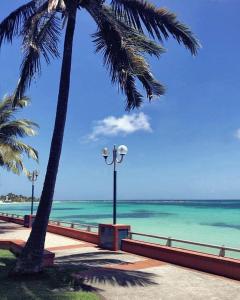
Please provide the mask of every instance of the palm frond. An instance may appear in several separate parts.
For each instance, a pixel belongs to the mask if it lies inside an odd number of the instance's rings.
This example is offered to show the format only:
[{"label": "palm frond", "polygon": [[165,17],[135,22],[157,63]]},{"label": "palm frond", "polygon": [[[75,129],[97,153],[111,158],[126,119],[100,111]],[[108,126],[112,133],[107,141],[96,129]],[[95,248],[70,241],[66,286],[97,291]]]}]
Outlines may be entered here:
[{"label": "palm frond", "polygon": [[[0,103],[0,116],[5,111],[11,109],[13,111],[12,107],[13,101],[13,96],[10,96],[6,95]],[[30,98],[23,96],[19,101],[17,105],[17,107],[22,108],[27,106],[30,102]]]},{"label": "palm frond", "polygon": [[6,40],[6,41],[11,43],[14,37],[19,35],[21,31],[21,27],[24,22],[34,13],[35,3],[36,1],[33,0],[21,6],[17,9],[14,11],[0,23],[0,48],[2,43]]},{"label": "palm frond", "polygon": [[31,158],[37,161],[38,161],[39,155],[38,156],[38,151],[32,147],[20,141],[17,141],[16,139],[14,147],[19,153],[24,153],[29,157],[27,158]]},{"label": "palm frond", "polygon": [[27,174],[27,170],[24,165],[22,161],[22,158],[20,152],[16,150],[16,151],[12,149],[9,146],[7,149],[6,145],[0,145],[0,166],[18,175],[22,172],[23,172],[26,174]]},{"label": "palm frond", "polygon": [[13,113],[17,111],[20,108],[22,108],[26,106],[30,103],[30,99],[26,97],[22,97],[18,102],[16,107],[14,109],[13,106],[13,97],[11,96],[5,96],[1,102],[0,103],[0,125],[7,122],[13,117]]},{"label": "palm frond", "polygon": [[[145,52],[158,56],[162,51],[161,47],[157,48],[156,44],[144,37],[132,29],[126,26],[120,21],[116,19],[111,10],[107,6],[102,6],[95,10],[91,6],[86,8],[95,20],[99,28],[97,33],[93,35],[97,53],[100,51],[103,53],[104,63],[109,70],[111,77],[113,83],[118,83],[121,89],[127,95],[127,109],[129,110],[140,106],[142,102],[142,95],[136,90],[135,79],[137,78],[142,82],[144,87],[146,90],[148,98],[151,99],[153,95],[160,96],[164,91],[163,86],[155,80],[146,61],[142,55]],[[135,33],[133,34],[129,33],[129,30]]]},{"label": "palm frond", "polygon": [[126,78],[124,86],[124,91],[127,97],[126,102],[126,110],[129,111],[135,108],[139,108],[141,105],[143,101],[143,97],[136,88],[135,81],[134,77],[130,75],[129,74]]},{"label": "palm frond", "polygon": [[178,20],[175,14],[171,12],[164,8],[158,8],[152,4],[147,1],[143,0],[112,0],[111,4],[115,13],[116,17],[122,20],[132,27],[143,33],[145,28],[148,32],[153,38],[157,37],[162,43],[163,39],[163,36],[166,40],[170,35],[174,38],[180,43],[184,44],[186,48],[190,50],[193,55],[196,55],[198,50],[200,46],[199,41],[195,37],[189,28]]},{"label": "palm frond", "polygon": [[12,160],[15,156],[17,153],[19,156],[19,158],[22,154],[26,154],[29,158],[35,159],[34,160],[38,161],[38,151],[32,147],[18,140],[13,136],[8,138],[0,138],[0,143],[1,153],[5,155],[3,156],[5,161],[9,161]]},{"label": "palm frond", "polygon": [[37,133],[35,129],[35,127],[38,127],[37,124],[31,121],[22,119],[20,120],[15,120],[0,124],[0,139],[1,139],[5,136],[18,137],[16,136],[22,137],[31,136],[35,136]]},{"label": "palm frond", "polygon": [[37,134],[38,125],[34,122],[25,119],[15,120],[15,114],[18,108],[22,108],[26,106],[29,102],[29,98],[24,97],[18,101],[16,108],[13,107],[13,97],[7,95],[0,103],[0,166],[1,166],[17,174],[23,172],[27,175],[27,170],[23,163],[23,154],[27,155],[28,157],[38,161],[38,152],[32,147],[22,142],[16,138],[21,137],[33,136]]},{"label": "palm frond", "polygon": [[15,91],[14,100],[14,105],[16,105],[17,101],[22,98],[26,90],[30,85],[33,78],[37,73],[38,76],[41,72],[41,54],[48,65],[53,57],[59,58],[58,43],[58,39],[60,32],[60,24],[58,19],[55,13],[51,14],[48,14],[46,5],[43,5],[39,10],[26,21],[22,35],[24,36],[23,43],[24,55],[20,71],[20,78],[17,87]]}]

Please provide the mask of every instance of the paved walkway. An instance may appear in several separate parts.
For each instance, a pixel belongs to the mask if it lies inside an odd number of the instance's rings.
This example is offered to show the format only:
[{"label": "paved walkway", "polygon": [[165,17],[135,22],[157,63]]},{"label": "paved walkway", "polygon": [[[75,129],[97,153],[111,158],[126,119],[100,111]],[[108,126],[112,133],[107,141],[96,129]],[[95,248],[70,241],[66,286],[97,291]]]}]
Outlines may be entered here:
[{"label": "paved walkway", "polygon": [[[57,235],[51,233],[47,233],[46,244],[46,248],[56,253],[56,263],[59,267],[64,269],[70,267],[73,271],[75,281],[86,289],[95,291],[101,295],[105,300],[137,300],[141,299],[157,300],[240,300],[240,282],[188,269],[124,252],[115,252],[103,250],[92,244]],[[19,239],[26,240],[31,231],[15,224],[0,221],[0,239]]]}]

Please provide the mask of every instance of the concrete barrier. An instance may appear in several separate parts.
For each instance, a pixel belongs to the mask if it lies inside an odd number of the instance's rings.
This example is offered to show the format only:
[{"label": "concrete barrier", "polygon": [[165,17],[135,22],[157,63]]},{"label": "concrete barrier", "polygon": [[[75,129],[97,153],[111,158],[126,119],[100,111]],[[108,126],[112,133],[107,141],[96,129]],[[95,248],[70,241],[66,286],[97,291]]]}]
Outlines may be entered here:
[{"label": "concrete barrier", "polygon": [[[53,233],[64,236],[80,240],[99,245],[99,237],[97,233],[90,232],[78,229],[71,228],[58,225],[49,224],[47,228],[47,232]],[[8,222],[15,223],[20,225],[24,225],[24,220],[23,218],[19,218],[7,216],[0,215],[0,220]]]},{"label": "concrete barrier", "polygon": [[90,232],[82,230],[65,227],[62,226],[49,224],[47,228],[47,230],[48,232],[64,236],[84,241],[95,244],[99,245],[99,237],[97,233]]},{"label": "concrete barrier", "polygon": [[122,239],[122,251],[128,252],[151,258],[178,265],[210,273],[217,275],[224,276],[233,279],[240,280],[240,260],[223,257],[219,257],[214,255],[193,251],[177,248],[158,245],[141,241],[126,239]]},{"label": "concrete barrier", "polygon": [[15,223],[21,225],[25,224],[24,223],[24,220],[21,218],[17,218],[5,216],[1,216],[0,214],[0,220],[7,222]]},{"label": "concrete barrier", "polygon": [[19,218],[7,216],[0,215],[0,220],[7,222],[10,222],[15,223],[20,225],[24,225],[24,220],[21,218]]}]

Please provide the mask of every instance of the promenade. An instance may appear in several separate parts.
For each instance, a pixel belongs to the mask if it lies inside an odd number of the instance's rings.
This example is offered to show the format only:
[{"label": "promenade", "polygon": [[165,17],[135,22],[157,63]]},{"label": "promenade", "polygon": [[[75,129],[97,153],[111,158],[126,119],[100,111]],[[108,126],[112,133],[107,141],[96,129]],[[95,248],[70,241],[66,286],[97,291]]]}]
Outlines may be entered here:
[{"label": "promenade", "polygon": [[[240,283],[237,281],[177,266],[167,263],[135,255],[120,251],[116,252],[101,249],[93,244],[51,233],[47,233],[45,248],[50,251],[55,253],[55,264],[63,268],[70,267],[74,267],[73,278],[83,286],[85,290],[96,291],[103,299],[112,300],[142,299],[155,300],[233,300],[240,300]],[[30,230],[19,225],[2,221],[0,221],[0,240],[12,240],[16,239],[26,241],[29,235]]]}]

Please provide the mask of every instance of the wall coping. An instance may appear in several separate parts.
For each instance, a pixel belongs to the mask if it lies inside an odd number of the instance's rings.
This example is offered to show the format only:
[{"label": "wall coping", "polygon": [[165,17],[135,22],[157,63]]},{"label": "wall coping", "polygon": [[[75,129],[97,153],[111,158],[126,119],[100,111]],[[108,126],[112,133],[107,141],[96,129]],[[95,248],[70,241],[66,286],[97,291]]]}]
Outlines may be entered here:
[{"label": "wall coping", "polygon": [[175,247],[171,246],[171,247],[143,241],[139,240],[125,239],[123,239],[123,241],[127,241],[129,243],[141,244],[145,246],[143,247],[149,248],[147,247],[151,248],[153,247],[158,248],[162,250],[169,251],[175,251],[187,256],[189,255],[205,257],[205,258],[214,259],[221,261],[232,262],[240,265],[240,260],[228,257],[223,257],[216,255],[187,249]]},{"label": "wall coping", "polygon": [[173,264],[209,273],[230,278],[236,280],[240,280],[240,260],[226,257],[220,257],[216,255],[211,254],[207,254],[200,252],[189,250],[185,250],[181,248],[163,246],[151,243],[140,241],[139,240],[123,239],[122,242],[122,249],[123,251],[159,260]]}]

